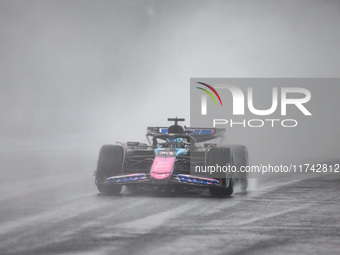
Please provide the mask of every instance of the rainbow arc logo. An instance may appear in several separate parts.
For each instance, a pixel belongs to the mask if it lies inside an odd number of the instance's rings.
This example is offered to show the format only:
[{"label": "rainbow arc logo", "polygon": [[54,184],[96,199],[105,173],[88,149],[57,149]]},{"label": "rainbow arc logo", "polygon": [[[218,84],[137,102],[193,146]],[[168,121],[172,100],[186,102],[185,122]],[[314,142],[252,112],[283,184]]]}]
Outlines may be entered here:
[{"label": "rainbow arc logo", "polygon": [[[199,82],[197,82],[197,83],[202,85],[210,89],[217,97],[219,101],[221,106],[222,106],[222,102],[220,97],[216,90],[211,86],[205,83]],[[217,103],[212,93],[208,90],[204,88],[198,87],[196,88],[199,89],[207,93],[213,100],[215,104],[216,106],[217,104]]]}]

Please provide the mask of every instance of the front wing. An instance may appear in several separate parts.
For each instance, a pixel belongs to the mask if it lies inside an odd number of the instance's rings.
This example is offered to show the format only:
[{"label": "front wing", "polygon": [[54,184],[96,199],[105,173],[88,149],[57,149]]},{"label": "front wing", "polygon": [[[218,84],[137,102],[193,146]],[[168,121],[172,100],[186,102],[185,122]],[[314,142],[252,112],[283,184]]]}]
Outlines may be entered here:
[{"label": "front wing", "polygon": [[[179,184],[199,186],[208,187],[223,187],[224,185],[220,180],[216,179],[209,178],[189,175],[181,174],[174,174],[165,182],[160,184]],[[106,185],[113,185],[118,184],[122,185],[127,184],[137,184],[141,183],[146,184],[152,184],[159,185],[160,183],[154,183],[149,174],[141,173],[134,173],[136,174],[131,174],[108,177],[104,183]]]}]

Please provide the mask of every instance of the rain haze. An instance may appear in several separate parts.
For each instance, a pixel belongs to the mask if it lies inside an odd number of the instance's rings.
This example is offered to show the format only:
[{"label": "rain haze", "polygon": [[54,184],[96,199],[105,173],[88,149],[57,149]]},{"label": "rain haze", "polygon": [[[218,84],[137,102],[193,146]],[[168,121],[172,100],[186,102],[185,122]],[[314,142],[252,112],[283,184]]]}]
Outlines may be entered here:
[{"label": "rain haze", "polygon": [[[77,0],[0,0],[0,172],[1,176],[0,187],[0,249],[2,254],[72,254],[77,253],[110,254],[118,251],[122,254],[146,254],[173,253],[175,247],[186,247],[185,243],[175,236],[183,236],[194,249],[192,254],[207,251],[213,246],[218,254],[224,253],[227,232],[219,228],[211,234],[211,239],[203,239],[212,226],[227,225],[244,241],[228,247],[229,254],[271,254],[336,252],[339,247],[339,217],[333,214],[325,216],[325,212],[339,212],[339,178],[326,176],[322,183],[303,180],[301,187],[285,180],[264,179],[250,182],[248,195],[235,193],[231,200],[209,200],[206,195],[186,195],[182,197],[159,197],[152,195],[129,195],[128,191],[117,197],[99,196],[92,175],[97,166],[98,153],[101,145],[130,141],[145,142],[146,126],[168,126],[167,117],[183,117],[190,126],[190,78],[336,78],[340,76],[340,2],[335,0],[297,0],[217,1],[187,0],[183,1],[129,0],[99,1]],[[280,137],[273,133],[271,139],[266,131],[236,131],[229,136],[231,143],[243,143],[248,145],[250,161],[259,165],[265,157],[270,162],[300,163],[326,161],[339,162],[340,119],[338,115],[340,86],[324,91],[321,83],[310,106],[314,119],[307,124],[314,125],[296,132],[290,130]],[[326,200],[331,202],[329,207],[310,213],[305,224],[298,218]],[[286,203],[284,198],[301,192],[309,195]],[[324,194],[314,193],[314,188],[323,189],[326,182],[330,182]],[[221,210],[228,210],[235,220],[224,217]],[[202,224],[204,215],[211,215],[211,221]],[[315,234],[305,237],[302,229],[307,229]],[[123,237],[136,239],[136,245],[132,245]],[[268,102],[259,102],[258,106],[266,108]],[[316,240],[322,242],[325,246],[315,247]],[[270,148],[279,146],[279,154]],[[269,210],[264,200],[273,205]],[[262,216],[267,211],[271,217]],[[311,226],[322,227],[314,230]]]}]

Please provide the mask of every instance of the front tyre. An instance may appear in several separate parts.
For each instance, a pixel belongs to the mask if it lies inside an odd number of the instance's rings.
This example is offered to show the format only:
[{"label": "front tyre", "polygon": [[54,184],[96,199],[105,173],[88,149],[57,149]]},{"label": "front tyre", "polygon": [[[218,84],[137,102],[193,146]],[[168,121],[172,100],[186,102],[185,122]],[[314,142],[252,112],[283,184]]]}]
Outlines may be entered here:
[{"label": "front tyre", "polygon": [[122,188],[122,185],[109,185],[111,186],[103,185],[97,185],[98,191],[103,194],[108,195],[117,195],[121,192]]},{"label": "front tyre", "polygon": [[97,166],[96,177],[95,182],[97,186],[99,192],[108,195],[116,195],[120,193],[122,189],[122,185],[114,184],[109,185],[104,183],[108,177],[120,175],[122,172],[122,167],[124,151],[122,147],[117,145],[103,145],[100,151]]},{"label": "front tyre", "polygon": [[227,197],[232,195],[234,191],[234,181],[233,179],[229,179],[229,186],[225,188],[209,188],[209,190],[210,194],[214,197]]},{"label": "front tyre", "polygon": [[[232,155],[231,148],[227,147],[219,147],[215,148],[211,148],[208,154],[207,165],[210,166],[214,166],[218,165],[220,166],[224,166],[228,164],[233,165],[233,159]],[[209,188],[210,194],[214,197],[225,197],[230,196],[233,194],[234,188],[234,182],[233,175],[230,173],[226,173],[225,178],[221,179],[224,187],[213,187]]]}]

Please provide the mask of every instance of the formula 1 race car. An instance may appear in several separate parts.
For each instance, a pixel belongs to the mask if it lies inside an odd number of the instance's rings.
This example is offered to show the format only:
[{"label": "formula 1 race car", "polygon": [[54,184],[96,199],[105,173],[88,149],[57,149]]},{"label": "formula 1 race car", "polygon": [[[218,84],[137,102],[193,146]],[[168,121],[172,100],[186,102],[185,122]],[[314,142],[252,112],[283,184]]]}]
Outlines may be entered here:
[{"label": "formula 1 race car", "polygon": [[[149,144],[137,142],[132,142],[122,143],[118,142],[114,145],[103,145],[100,150],[99,157],[95,174],[95,183],[100,193],[113,195],[120,193],[123,185],[130,187],[151,187],[157,190],[167,191],[168,190],[189,190],[196,187],[203,188],[208,188],[212,196],[218,197],[229,196],[233,194],[235,183],[239,183],[244,192],[247,188],[248,183],[246,173],[239,173],[240,167],[248,165],[248,153],[246,147],[242,145],[222,145],[224,142],[224,136],[226,129],[218,128],[203,128],[183,127],[177,124],[185,119],[175,118],[170,118],[167,120],[176,122],[169,127],[148,127],[146,136]],[[233,171],[220,172],[218,176],[206,170],[214,166],[225,167],[233,166]],[[208,141],[217,141],[217,143],[205,143]],[[197,169],[204,170],[197,173]]]}]

